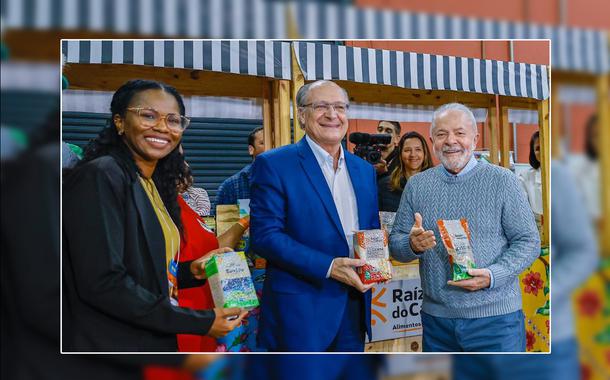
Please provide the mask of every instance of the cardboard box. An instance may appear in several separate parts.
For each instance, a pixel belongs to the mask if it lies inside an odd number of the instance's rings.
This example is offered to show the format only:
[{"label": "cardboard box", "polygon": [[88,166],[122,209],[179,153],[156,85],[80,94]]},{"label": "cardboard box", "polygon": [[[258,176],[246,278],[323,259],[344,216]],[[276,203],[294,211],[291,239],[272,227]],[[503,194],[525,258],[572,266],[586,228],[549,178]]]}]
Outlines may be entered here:
[{"label": "cardboard box", "polygon": [[215,306],[224,308],[237,307],[249,310],[259,305],[259,303],[246,260],[244,252],[229,252],[221,254],[215,255],[205,264],[205,269]]}]

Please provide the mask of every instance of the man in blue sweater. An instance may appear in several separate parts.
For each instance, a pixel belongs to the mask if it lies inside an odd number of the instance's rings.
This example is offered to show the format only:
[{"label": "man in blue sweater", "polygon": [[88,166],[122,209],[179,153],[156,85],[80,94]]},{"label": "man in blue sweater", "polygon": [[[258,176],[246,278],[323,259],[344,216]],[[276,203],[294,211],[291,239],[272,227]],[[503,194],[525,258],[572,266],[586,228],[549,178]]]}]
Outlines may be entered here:
[{"label": "man in blue sweater", "polygon": [[[533,214],[517,177],[507,169],[477,161],[473,154],[478,138],[476,121],[471,111],[462,104],[450,103],[435,110],[430,132],[434,152],[442,164],[416,175],[409,180],[404,191],[390,238],[390,248],[393,258],[403,262],[420,259],[420,273],[424,295],[422,307],[423,351],[465,352],[524,352],[526,343],[524,321],[518,275],[537,258],[540,248],[540,241]],[[468,271],[472,278],[453,282],[447,251],[441,242],[437,220],[454,220],[467,218],[470,232],[470,240],[477,268]]]}]

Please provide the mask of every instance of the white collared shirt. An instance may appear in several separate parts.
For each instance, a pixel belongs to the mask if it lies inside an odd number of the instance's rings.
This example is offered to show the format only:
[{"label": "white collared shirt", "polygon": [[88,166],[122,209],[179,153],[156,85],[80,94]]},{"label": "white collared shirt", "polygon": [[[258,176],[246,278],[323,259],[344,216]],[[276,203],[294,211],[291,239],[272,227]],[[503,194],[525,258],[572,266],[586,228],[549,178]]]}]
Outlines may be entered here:
[{"label": "white collared shirt", "polygon": [[[321,169],[333,198],[334,202],[349,249],[349,254],[353,259],[353,232],[359,230],[359,225],[357,203],[353,185],[346,166],[343,147],[340,147],[340,154],[336,171],[334,170],[333,157],[310,138],[306,135],[305,137]],[[332,264],[328,272],[327,277],[329,277]]]},{"label": "white collared shirt", "polygon": [[474,156],[475,155],[472,155],[469,160],[468,162],[462,170],[456,174],[449,172],[443,165],[444,172],[447,176],[452,177],[459,177],[466,174],[467,173],[473,169],[478,163],[478,162]]}]

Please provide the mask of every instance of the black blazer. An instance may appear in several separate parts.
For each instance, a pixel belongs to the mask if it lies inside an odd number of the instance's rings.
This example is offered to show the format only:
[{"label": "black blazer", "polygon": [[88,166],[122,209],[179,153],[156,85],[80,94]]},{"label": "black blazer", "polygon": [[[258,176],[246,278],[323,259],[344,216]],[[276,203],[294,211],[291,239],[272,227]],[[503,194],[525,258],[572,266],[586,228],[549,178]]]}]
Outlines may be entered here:
[{"label": "black blazer", "polygon": [[212,310],[198,311],[172,306],[169,301],[163,232],[147,195],[139,182],[134,164],[122,159],[117,155],[106,155],[91,161],[78,168],[65,179],[63,195],[63,279],[63,351],[177,351],[176,334],[206,334],[213,323],[215,315]]}]

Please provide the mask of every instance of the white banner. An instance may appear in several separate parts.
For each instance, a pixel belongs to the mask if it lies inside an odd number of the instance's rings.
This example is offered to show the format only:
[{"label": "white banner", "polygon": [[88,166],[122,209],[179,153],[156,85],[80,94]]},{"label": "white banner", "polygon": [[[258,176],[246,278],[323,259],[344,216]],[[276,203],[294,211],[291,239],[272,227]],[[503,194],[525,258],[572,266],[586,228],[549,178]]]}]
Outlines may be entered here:
[{"label": "white banner", "polygon": [[372,293],[371,322],[373,341],[379,341],[421,335],[422,331],[420,312],[423,296],[420,278],[391,281],[386,284],[376,286],[372,288]]}]

